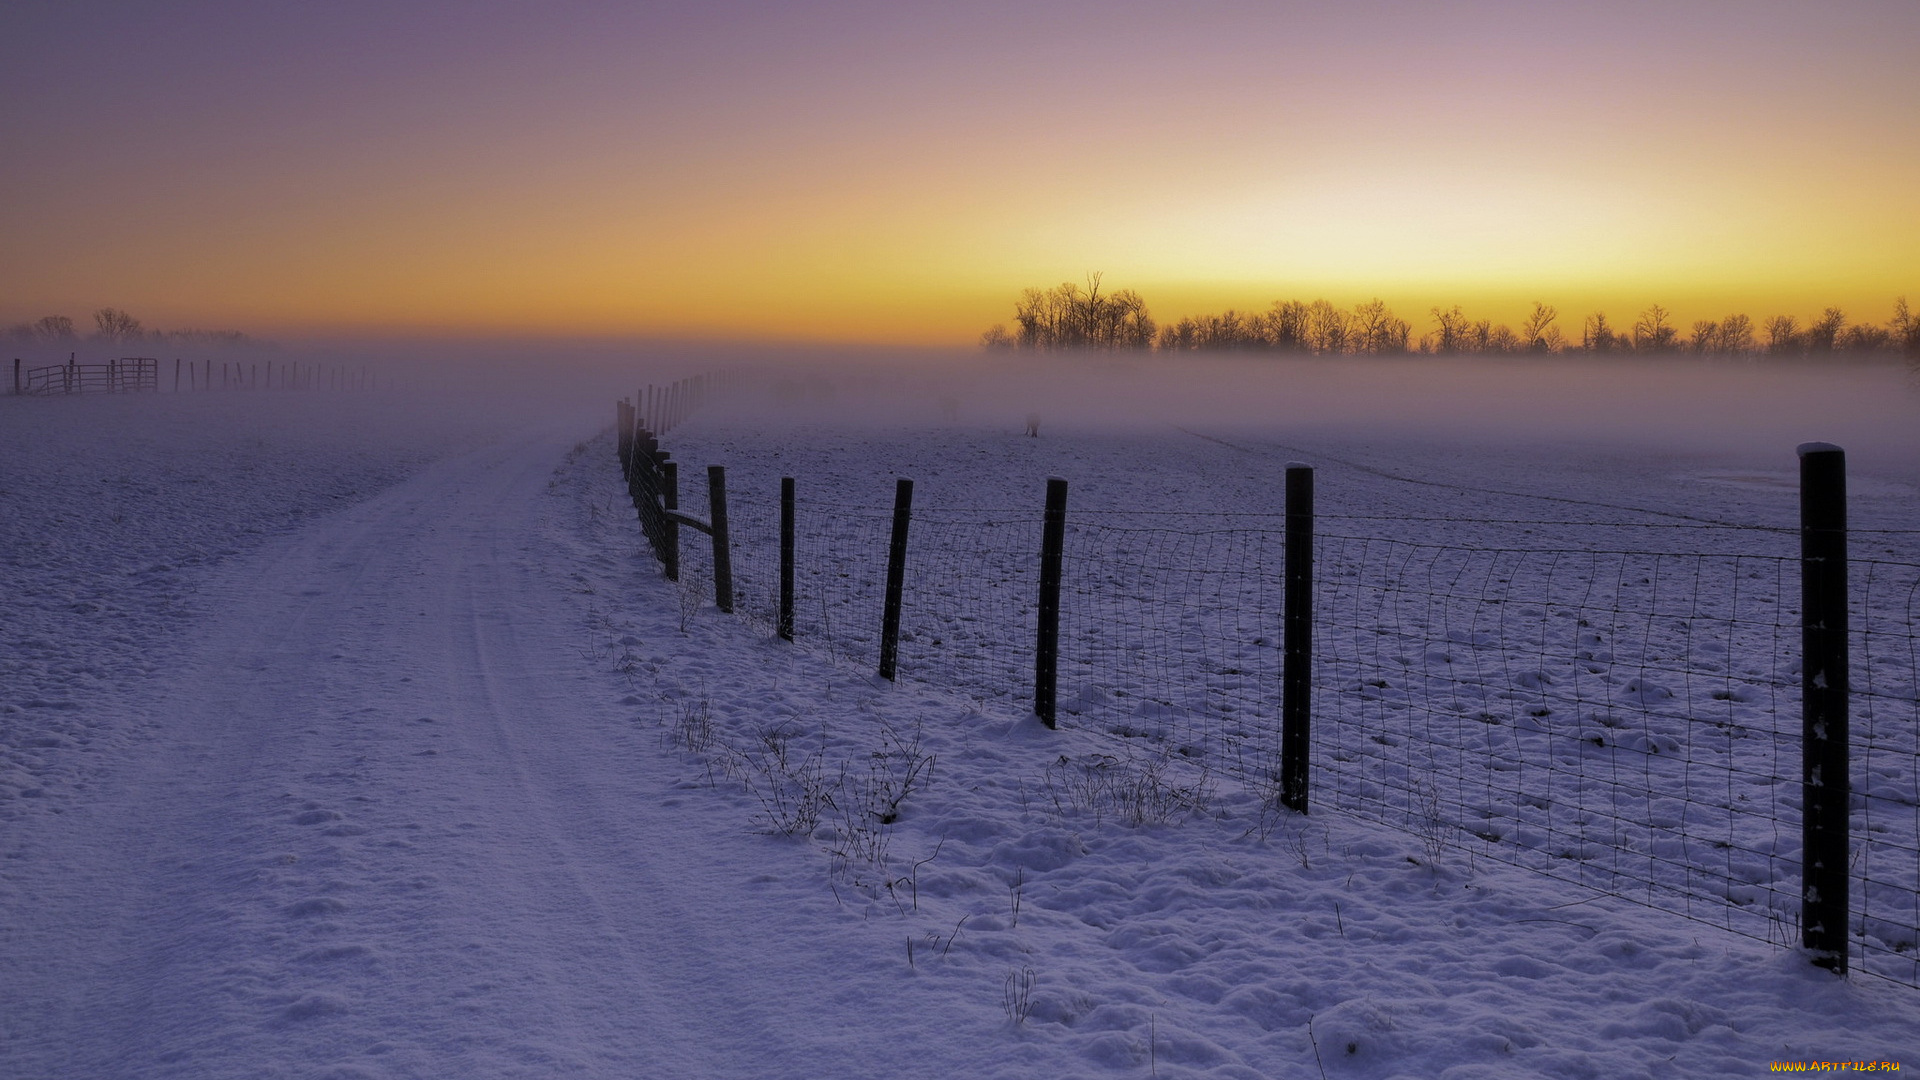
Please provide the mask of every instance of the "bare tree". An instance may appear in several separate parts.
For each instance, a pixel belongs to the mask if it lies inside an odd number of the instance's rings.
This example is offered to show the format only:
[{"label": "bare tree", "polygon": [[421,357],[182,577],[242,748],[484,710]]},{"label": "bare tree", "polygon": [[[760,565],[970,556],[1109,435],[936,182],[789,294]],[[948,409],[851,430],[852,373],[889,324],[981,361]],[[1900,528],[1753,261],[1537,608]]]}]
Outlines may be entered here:
[{"label": "bare tree", "polygon": [[1248,320],[1232,308],[1221,314],[1202,317],[1199,321],[1199,348],[1216,350],[1244,348],[1257,343],[1257,338],[1249,331]]},{"label": "bare tree", "polygon": [[33,323],[31,328],[35,337],[41,340],[55,342],[74,341],[78,336],[72,318],[61,315],[45,316]]},{"label": "bare tree", "polygon": [[1659,304],[1653,304],[1641,314],[1632,329],[1632,345],[1635,351],[1648,352],[1665,352],[1673,349],[1677,336],[1677,330],[1668,321],[1670,313]]},{"label": "bare tree", "polygon": [[[1007,336],[1015,347],[1033,349],[1128,349],[1149,347],[1154,343],[1155,325],[1143,299],[1130,289],[1106,297],[1100,293],[1102,274],[1090,274],[1087,288],[1066,282],[1051,290],[1025,289],[1015,303],[1015,320],[1018,330]],[[983,345],[999,347],[991,329],[982,338]]]},{"label": "bare tree", "polygon": [[1099,343],[1101,347],[1113,349],[1143,349],[1151,347],[1154,341],[1156,326],[1143,298],[1132,290],[1120,290],[1109,298],[1100,315],[1101,333]]},{"label": "bare tree", "polygon": [[1558,315],[1557,309],[1535,300],[1532,311],[1524,320],[1519,334],[1523,349],[1530,352],[1545,353],[1558,351],[1562,343],[1562,333],[1554,324]]},{"label": "bare tree", "polygon": [[1766,351],[1773,355],[1785,355],[1796,354],[1804,351],[1804,340],[1800,332],[1796,318],[1789,315],[1771,317],[1766,321],[1765,328],[1767,339]]},{"label": "bare tree", "polygon": [[1746,314],[1731,314],[1722,319],[1719,326],[1719,351],[1732,355],[1741,355],[1752,352],[1754,348],[1753,327],[1751,319]]},{"label": "bare tree", "polygon": [[1863,323],[1847,327],[1840,335],[1836,343],[1836,349],[1850,352],[1869,353],[1889,351],[1893,345],[1893,335],[1890,329]]},{"label": "bare tree", "polygon": [[1920,356],[1920,316],[1915,316],[1910,310],[1906,298],[1902,296],[1896,299],[1893,314],[1889,324],[1893,344],[1902,349],[1911,355]]},{"label": "bare tree", "polygon": [[1435,331],[1428,336],[1426,343],[1434,353],[1451,354],[1467,351],[1470,347],[1472,327],[1457,304],[1449,311],[1443,311],[1438,307],[1432,308],[1430,313],[1436,325]]},{"label": "bare tree", "polygon": [[1261,317],[1260,337],[1267,348],[1285,351],[1296,351],[1308,348],[1311,334],[1309,327],[1309,305],[1296,300],[1284,301],[1276,300]]},{"label": "bare tree", "polygon": [[139,340],[145,336],[140,321],[124,311],[108,307],[93,312],[96,329],[95,338],[108,342],[117,342]]},{"label": "bare tree", "polygon": [[1613,329],[1604,313],[1596,312],[1585,319],[1583,330],[1582,348],[1586,351],[1597,353],[1606,353],[1616,351],[1622,344],[1620,337]]},{"label": "bare tree", "polygon": [[1348,352],[1351,336],[1350,319],[1348,313],[1323,299],[1317,299],[1307,306],[1307,336],[1309,348],[1315,353],[1340,355]]},{"label": "bare tree", "polygon": [[1706,355],[1718,352],[1720,343],[1720,324],[1711,320],[1698,320],[1693,323],[1691,336],[1687,344],[1687,350],[1697,354]]},{"label": "bare tree", "polygon": [[1352,321],[1355,350],[1371,354],[1400,353],[1406,351],[1411,328],[1405,321],[1395,317],[1382,301],[1375,297],[1372,301],[1355,306]]},{"label": "bare tree", "polygon": [[1196,348],[1198,326],[1192,318],[1184,318],[1176,323],[1160,326],[1157,342],[1157,348],[1167,351],[1178,351]]},{"label": "bare tree", "polygon": [[1804,347],[1808,352],[1827,353],[1834,351],[1846,324],[1846,317],[1839,308],[1827,307],[1819,318],[1810,323],[1804,332]]}]

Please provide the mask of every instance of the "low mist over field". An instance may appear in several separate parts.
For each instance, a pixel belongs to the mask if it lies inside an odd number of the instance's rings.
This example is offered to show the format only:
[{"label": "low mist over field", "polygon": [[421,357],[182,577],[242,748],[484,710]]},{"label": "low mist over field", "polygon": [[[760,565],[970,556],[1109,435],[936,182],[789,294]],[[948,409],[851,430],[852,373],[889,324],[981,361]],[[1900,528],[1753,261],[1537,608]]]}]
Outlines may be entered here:
[{"label": "low mist over field", "polygon": [[1900,358],[1815,362],[1774,359],[1526,357],[1522,358],[1177,356],[646,343],[560,339],[392,340],[362,339],[290,346],[246,359],[250,365],[291,360],[379,371],[394,391],[469,408],[600,412],[611,422],[614,400],[694,374],[728,375],[727,409],[860,426],[987,424],[1021,432],[1029,415],[1039,416],[1041,436],[1067,429],[1154,430],[1171,425],[1290,433],[1302,441],[1321,436],[1484,445],[1597,446],[1786,460],[1800,441],[1825,440],[1847,447],[1857,468],[1906,475],[1920,474],[1920,369]]}]

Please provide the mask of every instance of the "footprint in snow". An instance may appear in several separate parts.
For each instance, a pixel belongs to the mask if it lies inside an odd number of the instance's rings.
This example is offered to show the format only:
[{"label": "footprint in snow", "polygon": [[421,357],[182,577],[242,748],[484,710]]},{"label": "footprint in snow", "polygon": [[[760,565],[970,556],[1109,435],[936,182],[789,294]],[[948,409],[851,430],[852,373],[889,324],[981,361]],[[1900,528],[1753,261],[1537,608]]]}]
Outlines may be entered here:
[{"label": "footprint in snow", "polygon": [[282,1014],[286,1019],[296,1021],[349,1012],[349,1004],[346,998],[334,994],[312,993],[304,995],[285,1008]]}]

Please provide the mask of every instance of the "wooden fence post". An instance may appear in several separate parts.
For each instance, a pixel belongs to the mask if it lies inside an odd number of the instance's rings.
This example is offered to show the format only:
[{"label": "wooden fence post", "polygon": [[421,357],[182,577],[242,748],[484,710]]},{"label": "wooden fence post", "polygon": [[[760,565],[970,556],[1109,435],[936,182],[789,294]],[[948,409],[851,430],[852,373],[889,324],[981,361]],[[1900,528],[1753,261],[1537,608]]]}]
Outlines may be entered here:
[{"label": "wooden fence post", "polygon": [[1064,534],[1068,481],[1059,477],[1048,477],[1043,526],[1035,662],[1034,707],[1036,715],[1050,729],[1057,727],[1056,704],[1060,603],[1064,546]]},{"label": "wooden fence post", "polygon": [[1290,462],[1286,470],[1284,545],[1284,579],[1280,786],[1282,805],[1298,813],[1308,812],[1311,707],[1310,709],[1313,608],[1313,468]]},{"label": "wooden fence post", "polygon": [[889,556],[878,675],[890,681],[895,680],[905,563],[911,509],[913,482],[906,478],[898,478],[896,486],[896,496]]},{"label": "wooden fence post", "polygon": [[628,483],[630,490],[630,498],[634,496],[632,486],[634,477],[633,468],[633,435],[628,416],[629,406],[624,399],[616,402],[616,451],[622,470],[623,479]]},{"label": "wooden fence post", "polygon": [[[667,580],[678,582],[679,577],[679,523],[672,514],[667,514],[663,526],[663,563]],[[668,511],[678,511],[678,484],[677,463],[669,460],[660,462],[663,507]]]},{"label": "wooden fence post", "polygon": [[732,613],[734,609],[730,549],[728,531],[724,466],[714,465],[708,468],[715,597],[716,606],[723,612]]},{"label": "wooden fence post", "polygon": [[795,543],[796,483],[793,477],[783,477],[781,483],[780,557],[780,587],[778,625],[778,636],[790,643],[794,638],[795,564]]},{"label": "wooden fence post", "polygon": [[1844,976],[1848,967],[1847,930],[1849,915],[1849,665],[1848,570],[1844,450],[1825,442],[1799,445],[1802,555],[1803,749],[1802,941],[1816,964]]}]

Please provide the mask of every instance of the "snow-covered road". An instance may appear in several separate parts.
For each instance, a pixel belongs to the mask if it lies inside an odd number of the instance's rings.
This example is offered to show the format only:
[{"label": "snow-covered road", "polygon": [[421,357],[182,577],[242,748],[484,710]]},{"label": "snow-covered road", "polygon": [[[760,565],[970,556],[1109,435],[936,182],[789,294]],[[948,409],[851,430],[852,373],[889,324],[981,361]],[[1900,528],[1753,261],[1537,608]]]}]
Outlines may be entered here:
[{"label": "snow-covered road", "polygon": [[789,901],[753,885],[805,853],[720,827],[670,791],[681,778],[661,773],[658,737],[607,693],[605,666],[592,663],[560,573],[569,553],[547,513],[548,485],[578,429],[521,432],[438,464],[359,505],[278,539],[217,576],[204,595],[209,611],[177,666],[116,707],[139,711],[153,732],[139,751],[107,763],[68,812],[29,818],[8,872],[30,903],[9,903],[3,1049],[11,1077],[830,1075],[848,1059],[887,1058],[888,1041],[861,1039],[819,1022],[825,1002],[763,991],[844,981],[824,939],[771,941],[755,928],[792,918]]}]

